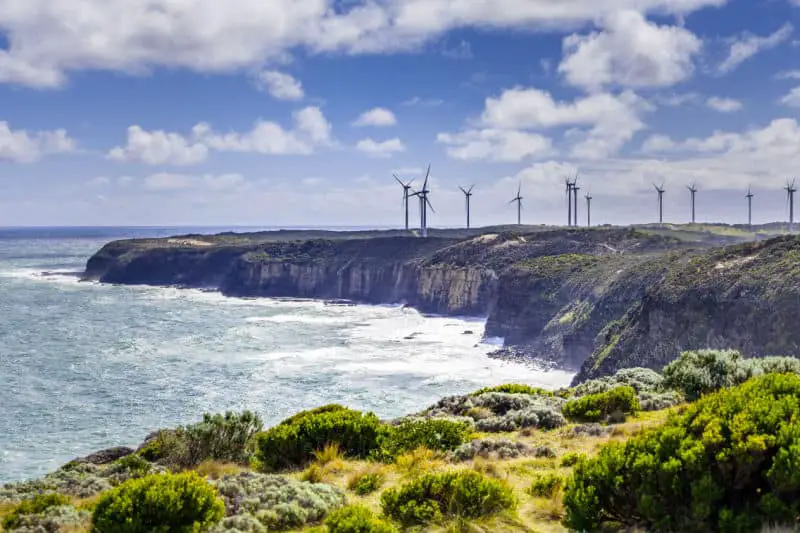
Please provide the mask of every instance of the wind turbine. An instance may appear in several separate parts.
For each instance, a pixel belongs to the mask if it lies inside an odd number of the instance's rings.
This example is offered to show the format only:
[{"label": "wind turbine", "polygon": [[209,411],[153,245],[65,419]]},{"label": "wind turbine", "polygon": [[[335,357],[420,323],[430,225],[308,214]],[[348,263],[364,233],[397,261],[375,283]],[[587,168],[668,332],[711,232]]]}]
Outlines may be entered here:
[{"label": "wind turbine", "polygon": [[752,226],[752,199],[754,195],[751,191],[750,187],[748,187],[748,189],[747,193],[745,197],[747,198],[748,202],[748,227],[751,228]]},{"label": "wind turbine", "polygon": [[574,206],[573,210],[574,218],[574,226],[579,226],[578,219],[578,192],[581,188],[577,186],[578,177],[577,173],[572,184],[572,189],[574,197]]},{"label": "wind turbine", "polygon": [[785,189],[787,192],[787,200],[789,208],[789,233],[793,233],[794,213],[794,193],[797,192],[795,185],[796,180],[794,178],[791,182],[787,182]]},{"label": "wind turbine", "polygon": [[515,198],[510,201],[509,204],[517,202],[518,220],[517,224],[521,226],[521,215],[522,201],[523,197],[521,197],[521,181],[518,188],[518,192]]},{"label": "wind turbine", "polygon": [[691,197],[691,220],[692,224],[695,224],[695,196],[698,190],[694,182],[688,186],[687,185],[687,189],[690,193]]},{"label": "wind turbine", "polygon": [[659,222],[659,226],[663,227],[663,195],[665,191],[663,181],[660,187],[653,184],[654,187],[658,194],[658,200]]},{"label": "wind turbine", "polygon": [[591,227],[591,202],[593,198],[592,197],[589,192],[585,196],[586,201],[587,205],[587,227]]},{"label": "wind turbine", "polygon": [[459,186],[459,189],[464,193],[466,201],[466,228],[469,229],[470,227],[470,199],[472,195],[472,191],[475,185],[474,184],[468,188],[470,189],[466,189],[463,187]]},{"label": "wind turbine", "polygon": [[428,183],[430,171],[430,165],[428,165],[425,179],[422,187],[419,191],[415,191],[411,196],[418,196],[420,203],[420,237],[427,238],[427,210],[430,206],[431,211],[435,212],[428,198],[430,191],[428,188]]},{"label": "wind turbine", "polygon": [[568,214],[568,226],[572,226],[572,201],[571,197],[572,193],[573,182],[570,181],[569,177],[565,177],[565,182],[567,198]]},{"label": "wind turbine", "polygon": [[405,215],[405,230],[408,231],[409,229],[409,193],[413,179],[406,183],[402,181],[395,173],[393,176],[396,180],[403,188],[403,199]]}]

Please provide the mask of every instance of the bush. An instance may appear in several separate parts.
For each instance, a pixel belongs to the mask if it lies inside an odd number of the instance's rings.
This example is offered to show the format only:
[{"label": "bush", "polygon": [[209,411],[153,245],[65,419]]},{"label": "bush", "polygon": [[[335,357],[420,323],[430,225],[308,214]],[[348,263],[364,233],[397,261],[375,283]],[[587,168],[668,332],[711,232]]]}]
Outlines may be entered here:
[{"label": "bush", "polygon": [[474,428],[473,424],[464,419],[458,420],[443,418],[431,418],[410,417],[401,420],[397,425],[389,426],[380,439],[380,449],[377,455],[384,460],[392,460],[401,454],[417,448],[424,447],[436,451],[450,451],[469,440]]},{"label": "bush", "polygon": [[146,459],[172,467],[184,469],[194,467],[207,460],[248,465],[250,457],[249,445],[253,436],[262,430],[263,424],[260,418],[249,410],[238,414],[229,411],[224,414],[204,414],[202,422],[171,430],[162,430],[137,453]]},{"label": "bush", "polygon": [[250,516],[271,531],[292,528],[298,528],[321,521],[333,510],[344,504],[345,500],[344,494],[339,489],[323,484],[294,481],[282,476],[244,472],[239,474],[224,477],[215,483],[225,503],[227,514],[234,516],[242,523],[252,523]]},{"label": "bush", "polygon": [[684,352],[664,369],[665,385],[683,392],[687,400],[692,401],[704,395],[721,389],[738,385],[755,376],[776,372],[800,374],[800,359],[792,357],[772,357],[747,359],[743,358],[740,352],[732,350],[699,350]]},{"label": "bush", "polygon": [[753,379],[738,387],[705,396],[679,413],[672,414],[663,427],[647,430],[625,442],[604,446],[597,457],[578,463],[567,486],[564,500],[567,510],[565,526],[579,530],[595,530],[608,523],[642,527],[648,530],[671,531],[708,531],[737,532],[757,531],[763,523],[791,523],[800,513],[800,418],[800,376],[775,374]]},{"label": "bush", "polygon": [[563,413],[567,418],[578,421],[595,422],[606,420],[612,415],[619,413],[628,414],[637,412],[641,409],[634,389],[629,386],[620,386],[605,392],[592,394],[568,401],[563,407]]},{"label": "bush", "polygon": [[377,517],[371,510],[366,507],[359,505],[351,505],[333,512],[325,521],[329,533],[396,533],[397,529],[390,523]]},{"label": "bush", "polygon": [[535,450],[529,446],[521,442],[504,439],[495,440],[487,439],[477,439],[462,445],[452,452],[451,457],[453,460],[460,461],[472,460],[476,457],[499,459],[517,458],[522,456],[535,455]]},{"label": "bush", "polygon": [[564,483],[563,477],[552,473],[548,473],[546,474],[540,474],[536,476],[527,491],[529,494],[535,497],[550,498],[560,489]]},{"label": "bush", "polygon": [[608,391],[622,385],[629,385],[639,394],[646,392],[661,392],[664,387],[664,377],[652,369],[640,368],[626,368],[620,370],[613,375],[586,381],[570,389],[568,389],[571,397],[579,397]]},{"label": "bush", "polygon": [[506,384],[492,387],[486,387],[478,390],[472,393],[472,396],[477,396],[489,392],[496,392],[512,394],[525,394],[532,395],[553,396],[553,392],[548,390],[523,384]]},{"label": "bush", "polygon": [[181,474],[157,474],[130,480],[104,494],[93,511],[92,522],[94,531],[105,533],[176,532],[194,532],[207,530],[223,518],[225,510],[223,502],[218,496],[216,489],[193,472]]},{"label": "bush", "polygon": [[385,479],[385,475],[383,472],[375,470],[371,470],[354,475],[348,482],[348,488],[358,495],[362,496],[373,493],[383,485]]},{"label": "bush", "polygon": [[364,458],[377,449],[380,437],[387,431],[377,417],[371,413],[363,413],[338,406],[324,406],[314,410],[301,412],[256,436],[257,447],[256,456],[262,469],[272,471],[306,464],[312,458],[315,451],[323,449],[326,445],[336,443],[343,454],[354,457]]},{"label": "bush", "polygon": [[16,501],[29,499],[46,492],[55,492],[79,498],[86,498],[112,488],[112,483],[106,477],[106,472],[98,466],[86,463],[69,463],[61,468],[44,476],[43,478],[7,484],[0,486],[0,503],[11,501]]},{"label": "bush", "polygon": [[19,527],[22,523],[24,516],[40,514],[53,507],[57,507],[70,504],[70,499],[64,495],[52,493],[38,495],[31,499],[22,502],[13,509],[2,521],[2,525],[5,530],[11,530]]},{"label": "bush", "polygon": [[563,455],[560,463],[562,467],[571,467],[578,463],[578,462],[586,457],[586,455],[581,453],[574,452],[570,452]]},{"label": "bush", "polygon": [[441,521],[445,518],[477,518],[491,515],[516,506],[516,500],[511,489],[503,482],[486,477],[475,471],[455,471],[435,474],[428,474],[398,488],[386,490],[382,495],[381,500],[383,513],[405,525],[423,524]]}]

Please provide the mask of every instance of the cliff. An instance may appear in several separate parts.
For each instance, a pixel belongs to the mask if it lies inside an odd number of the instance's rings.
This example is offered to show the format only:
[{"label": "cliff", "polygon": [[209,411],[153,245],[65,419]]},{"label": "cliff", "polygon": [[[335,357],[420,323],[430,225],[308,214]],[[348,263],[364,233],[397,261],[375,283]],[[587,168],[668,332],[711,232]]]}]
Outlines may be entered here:
[{"label": "cliff", "polygon": [[426,313],[487,316],[486,335],[500,337],[516,352],[580,371],[577,380],[613,373],[620,368],[636,365],[659,369],[686,348],[735,347],[747,355],[800,354],[800,343],[789,327],[800,307],[794,264],[799,241],[791,237],[726,246],[738,238],[713,232],[646,228],[557,229],[525,227],[520,231],[441,231],[426,240],[395,233],[314,235],[307,239],[298,234],[264,234],[121,241],[110,243],[89,260],[84,277],[110,283],[166,285],[217,289],[229,296],[297,297],[352,300],[356,302],[408,304]]}]

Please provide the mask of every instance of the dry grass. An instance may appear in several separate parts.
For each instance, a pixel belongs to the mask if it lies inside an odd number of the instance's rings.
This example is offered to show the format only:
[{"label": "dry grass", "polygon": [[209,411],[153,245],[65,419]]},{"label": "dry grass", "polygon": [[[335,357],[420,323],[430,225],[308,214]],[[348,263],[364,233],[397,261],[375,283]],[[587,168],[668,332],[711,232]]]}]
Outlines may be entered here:
[{"label": "dry grass", "polygon": [[198,474],[204,477],[215,480],[219,479],[227,475],[237,474],[248,469],[233,463],[223,463],[211,461],[205,461],[199,465],[194,469]]}]

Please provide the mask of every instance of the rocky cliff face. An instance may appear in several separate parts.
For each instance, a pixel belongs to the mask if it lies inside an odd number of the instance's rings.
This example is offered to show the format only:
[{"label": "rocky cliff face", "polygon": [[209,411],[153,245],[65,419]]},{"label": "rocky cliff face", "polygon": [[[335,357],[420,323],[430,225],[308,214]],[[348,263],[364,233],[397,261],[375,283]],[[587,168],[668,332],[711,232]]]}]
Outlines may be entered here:
[{"label": "rocky cliff face", "polygon": [[800,245],[795,238],[780,238],[758,243],[714,248],[660,233],[628,229],[560,230],[421,239],[395,236],[370,238],[219,242],[175,240],[123,241],[108,244],[87,262],[86,277],[106,282],[215,288],[230,296],[299,297],[348,300],[367,303],[403,303],[429,313],[488,317],[485,335],[503,337],[518,352],[580,370],[577,380],[608,374],[627,366],[661,367],[687,348],[734,347],[749,355],[785,354],[800,355],[800,334],[791,329],[800,309]]}]

